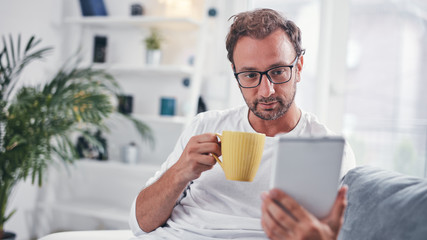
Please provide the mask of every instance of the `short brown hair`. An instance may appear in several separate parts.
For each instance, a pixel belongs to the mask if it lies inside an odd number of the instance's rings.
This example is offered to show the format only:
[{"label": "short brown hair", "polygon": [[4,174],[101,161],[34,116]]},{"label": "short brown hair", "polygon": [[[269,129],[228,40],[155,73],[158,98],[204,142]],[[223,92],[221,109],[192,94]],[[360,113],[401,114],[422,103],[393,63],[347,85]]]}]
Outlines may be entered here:
[{"label": "short brown hair", "polygon": [[246,36],[257,39],[263,39],[276,30],[281,29],[287,33],[293,45],[297,55],[301,55],[303,52],[301,41],[301,32],[298,26],[292,21],[287,19],[279,13],[271,9],[256,9],[256,10],[244,12],[232,16],[233,22],[227,35],[226,41],[227,57],[234,66],[233,55],[235,46],[237,42],[241,37]]}]

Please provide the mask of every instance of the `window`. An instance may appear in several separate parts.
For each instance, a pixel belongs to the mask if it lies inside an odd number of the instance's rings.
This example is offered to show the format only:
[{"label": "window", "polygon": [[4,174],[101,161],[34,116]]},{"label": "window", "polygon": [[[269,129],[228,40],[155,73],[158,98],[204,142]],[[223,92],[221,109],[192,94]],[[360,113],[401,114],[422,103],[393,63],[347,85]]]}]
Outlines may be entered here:
[{"label": "window", "polygon": [[[427,91],[427,2],[419,0],[350,0],[342,11],[348,12],[347,63],[340,66],[329,68],[333,71],[345,71],[344,87],[335,85],[337,80],[330,81],[329,88],[342,90],[343,96],[339,100],[344,102],[343,109],[338,112],[342,119],[338,120],[339,127],[354,150],[358,165],[368,164],[416,176],[425,177],[427,172],[427,94],[423,92]],[[340,11],[335,1],[303,0],[282,0],[252,0],[253,8],[268,7],[282,12],[301,28],[303,35],[303,45],[307,50],[303,75],[303,80],[299,86],[296,100],[299,106],[308,111],[323,114],[316,104],[316,84],[319,80],[319,71],[316,69],[321,41],[319,33],[326,33],[325,29],[331,29],[327,22],[321,22],[322,11],[327,11],[323,4],[336,4],[334,10]],[[335,107],[328,107],[326,115],[338,116],[331,113]],[[335,122],[325,121],[333,130]],[[343,36],[330,36],[331,40]],[[329,91],[329,97],[336,93]],[[339,51],[332,48],[327,51]],[[333,63],[335,59],[326,59]],[[337,31],[331,34],[342,34]],[[333,21],[342,20],[337,17]],[[331,54],[331,58],[337,55]]]},{"label": "window", "polygon": [[416,176],[425,176],[426,151],[427,145],[427,96],[424,92],[427,88],[427,31],[427,4],[420,1],[361,0],[352,0],[350,4],[350,20],[347,62],[348,66],[346,88],[346,104],[344,116],[344,131],[354,150],[359,164],[366,164],[375,165]]}]

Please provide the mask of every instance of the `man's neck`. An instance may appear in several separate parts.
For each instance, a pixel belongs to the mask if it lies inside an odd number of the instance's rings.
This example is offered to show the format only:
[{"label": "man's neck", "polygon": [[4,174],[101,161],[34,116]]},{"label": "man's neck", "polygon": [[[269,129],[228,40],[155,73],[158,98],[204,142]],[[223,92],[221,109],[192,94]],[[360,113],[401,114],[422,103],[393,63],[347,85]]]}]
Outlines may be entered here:
[{"label": "man's neck", "polygon": [[249,122],[254,130],[257,132],[266,134],[266,136],[273,137],[279,133],[287,133],[294,129],[298,123],[301,117],[301,112],[299,108],[294,103],[284,115],[279,118],[275,120],[264,120],[260,118],[253,114],[253,112],[249,110],[248,116]]}]

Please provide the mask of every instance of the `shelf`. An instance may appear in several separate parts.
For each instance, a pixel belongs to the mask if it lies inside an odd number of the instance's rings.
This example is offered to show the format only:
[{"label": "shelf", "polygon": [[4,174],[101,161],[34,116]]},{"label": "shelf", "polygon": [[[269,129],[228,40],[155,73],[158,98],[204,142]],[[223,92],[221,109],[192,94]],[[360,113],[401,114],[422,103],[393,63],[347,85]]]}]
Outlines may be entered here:
[{"label": "shelf", "polygon": [[131,17],[107,16],[94,16],[92,17],[74,17],[66,18],[64,22],[70,24],[78,24],[97,27],[121,27],[126,26],[145,27],[150,26],[162,28],[187,28],[189,29],[201,27],[201,23],[193,19],[189,18],[179,18],[161,17],[153,16]]},{"label": "shelf", "polygon": [[137,74],[152,74],[161,75],[188,76],[192,74],[194,70],[193,66],[165,65],[161,65],[153,66],[145,65],[141,66],[137,65],[115,64],[111,64],[105,63],[107,64],[93,64],[94,69],[101,69],[109,71],[120,74],[128,73]]},{"label": "shelf", "polygon": [[133,114],[134,117],[142,121],[147,122],[167,123],[184,124],[185,124],[188,122],[188,118],[183,116],[163,116],[155,115],[137,114]]},{"label": "shelf", "polygon": [[97,169],[98,171],[103,170],[112,170],[125,172],[129,172],[137,174],[141,172],[141,171],[150,172],[154,173],[155,172],[159,169],[160,165],[150,164],[129,164],[118,161],[111,160],[103,161],[96,160],[92,159],[80,159],[75,161],[76,166],[79,167],[94,169],[94,170]]}]

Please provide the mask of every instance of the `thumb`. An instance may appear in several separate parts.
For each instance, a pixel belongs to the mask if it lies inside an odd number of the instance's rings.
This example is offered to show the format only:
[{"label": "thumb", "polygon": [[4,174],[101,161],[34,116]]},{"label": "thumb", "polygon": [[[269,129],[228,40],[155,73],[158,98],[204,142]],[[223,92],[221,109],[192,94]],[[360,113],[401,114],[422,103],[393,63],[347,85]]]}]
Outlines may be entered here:
[{"label": "thumb", "polygon": [[327,218],[325,220],[326,222],[334,232],[338,232],[341,227],[342,224],[344,219],[344,214],[347,204],[347,200],[346,196],[348,188],[346,185],[342,187],[341,187],[337,195],[337,197],[335,201],[331,211]]}]

